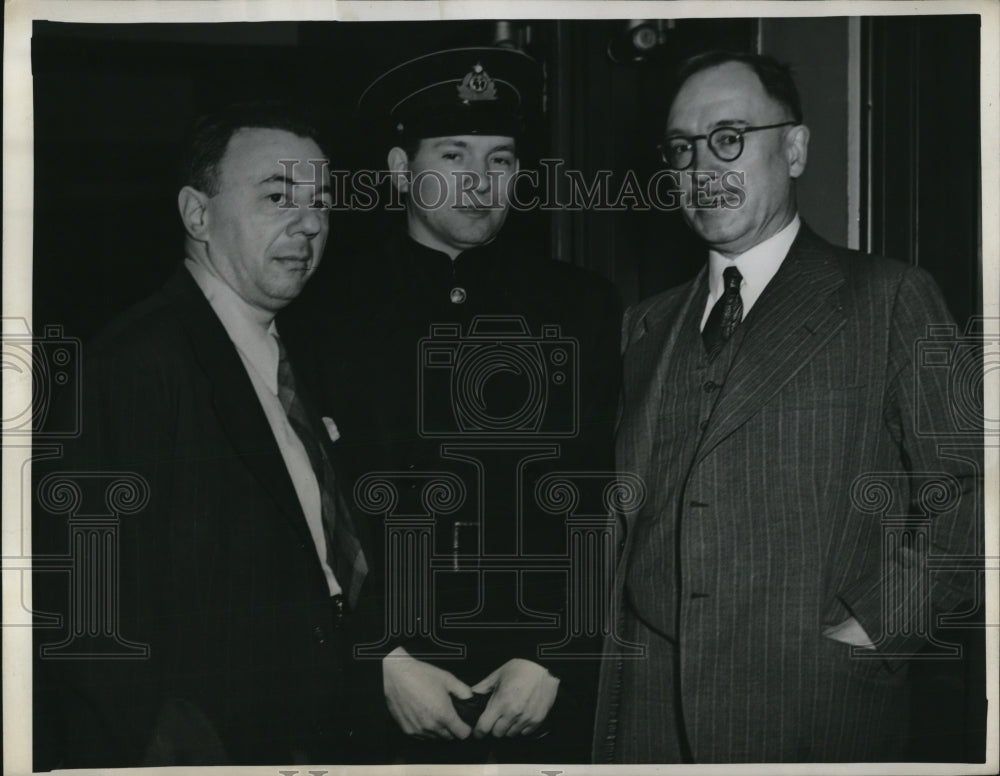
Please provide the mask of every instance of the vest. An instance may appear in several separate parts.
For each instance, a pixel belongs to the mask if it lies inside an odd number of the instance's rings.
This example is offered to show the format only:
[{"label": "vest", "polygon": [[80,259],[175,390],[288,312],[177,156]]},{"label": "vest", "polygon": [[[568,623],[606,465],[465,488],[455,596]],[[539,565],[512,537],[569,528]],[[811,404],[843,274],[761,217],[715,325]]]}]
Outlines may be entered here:
[{"label": "vest", "polygon": [[701,337],[700,324],[707,295],[707,288],[700,303],[690,305],[672,351],[663,356],[669,359],[662,386],[659,422],[654,430],[653,456],[660,483],[647,483],[647,491],[655,495],[651,505],[637,518],[625,589],[626,604],[638,618],[652,630],[668,640],[676,641],[677,632],[678,596],[685,594],[681,582],[682,559],[678,557],[679,533],[683,528],[679,519],[688,474],[711,418],[723,385],[746,331],[746,325],[739,326],[714,361],[709,363]]}]

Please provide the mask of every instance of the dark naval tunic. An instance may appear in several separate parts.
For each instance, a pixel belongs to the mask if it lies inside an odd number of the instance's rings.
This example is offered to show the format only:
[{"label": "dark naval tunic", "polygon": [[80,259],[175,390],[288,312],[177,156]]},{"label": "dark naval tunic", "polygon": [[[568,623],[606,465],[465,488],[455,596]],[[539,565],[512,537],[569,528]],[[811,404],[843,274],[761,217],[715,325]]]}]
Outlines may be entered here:
[{"label": "dark naval tunic", "polygon": [[[619,375],[618,344],[621,308],[614,286],[592,273],[533,255],[501,240],[460,253],[456,260],[394,232],[378,252],[351,261],[349,271],[318,285],[295,314],[310,339],[327,338],[331,357],[320,366],[329,401],[323,412],[336,422],[344,459],[350,462],[359,519],[367,511],[372,535],[387,537],[384,514],[372,514],[380,481],[390,481],[394,502],[388,521],[423,518],[428,526],[430,595],[417,633],[412,618],[387,610],[384,653],[401,644],[413,655],[449,671],[471,686],[515,656],[539,663],[560,679],[559,693],[541,737],[481,742],[403,742],[400,757],[406,760],[560,762],[587,760],[597,660],[569,658],[569,652],[599,651],[600,641],[580,638],[559,657],[540,655],[539,648],[568,638],[567,582],[570,577],[566,519],[535,490],[547,475],[567,471],[578,487],[579,511],[599,511],[601,488],[613,466],[612,450]],[[423,596],[395,547],[382,549],[380,576],[401,594],[385,596],[389,609],[421,607],[414,599]]]}]

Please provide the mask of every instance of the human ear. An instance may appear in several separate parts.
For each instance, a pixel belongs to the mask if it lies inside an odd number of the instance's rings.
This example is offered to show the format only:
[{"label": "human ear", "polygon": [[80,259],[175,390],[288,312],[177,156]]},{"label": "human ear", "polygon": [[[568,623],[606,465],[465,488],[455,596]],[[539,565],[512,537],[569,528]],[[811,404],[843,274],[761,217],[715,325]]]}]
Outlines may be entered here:
[{"label": "human ear", "polygon": [[182,188],[178,194],[178,206],[182,222],[188,235],[196,240],[204,241],[208,225],[207,203],[210,198],[206,194],[188,185]]},{"label": "human ear", "polygon": [[785,152],[789,167],[789,174],[791,178],[797,178],[802,175],[806,167],[808,153],[809,129],[804,125],[797,125],[790,129],[785,139]]},{"label": "human ear", "polygon": [[401,192],[407,192],[409,187],[409,180],[408,176],[409,168],[409,162],[407,154],[402,148],[395,146],[388,151],[387,160],[388,168],[391,174],[390,179],[394,187]]}]

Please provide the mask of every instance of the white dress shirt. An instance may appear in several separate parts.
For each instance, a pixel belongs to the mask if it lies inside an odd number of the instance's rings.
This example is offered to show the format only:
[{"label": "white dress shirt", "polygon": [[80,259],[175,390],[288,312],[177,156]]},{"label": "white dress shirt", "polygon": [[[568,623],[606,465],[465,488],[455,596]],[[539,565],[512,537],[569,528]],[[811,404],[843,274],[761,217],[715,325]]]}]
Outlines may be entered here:
[{"label": "white dress shirt", "polygon": [[276,327],[272,316],[249,305],[227,285],[203,266],[188,258],[183,262],[221,322],[242,360],[272,431],[291,479],[314,543],[332,597],[342,591],[327,560],[327,549],[322,519],[321,496],[316,476],[304,446],[289,422],[287,415],[279,399],[277,377],[279,358]]},{"label": "white dress shirt", "polygon": [[736,257],[726,257],[714,251],[709,251],[709,295],[701,323],[702,331],[712,309],[724,291],[723,271],[727,268],[735,265],[742,276],[740,291],[743,307],[743,315],[744,319],[763,291],[780,267],[798,233],[801,224],[800,217],[796,214],[792,221],[776,234]]}]

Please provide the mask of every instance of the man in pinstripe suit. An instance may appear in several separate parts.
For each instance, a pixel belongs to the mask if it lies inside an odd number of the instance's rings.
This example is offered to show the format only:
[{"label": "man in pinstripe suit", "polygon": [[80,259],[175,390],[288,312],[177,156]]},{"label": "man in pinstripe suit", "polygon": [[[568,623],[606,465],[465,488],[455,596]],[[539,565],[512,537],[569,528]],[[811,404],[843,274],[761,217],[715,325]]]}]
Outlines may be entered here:
[{"label": "man in pinstripe suit", "polygon": [[[871,761],[900,759],[906,741],[907,657],[923,644],[916,618],[958,608],[969,596],[974,574],[928,572],[925,557],[905,546],[883,554],[883,515],[918,516],[932,555],[973,556],[978,441],[941,455],[943,437],[922,436],[920,428],[954,429],[945,369],[915,372],[914,348],[930,325],[952,321],[933,280],[918,268],[834,247],[813,234],[797,215],[794,181],[805,169],[809,136],[789,71],[767,57],[710,52],[682,65],[669,115],[663,158],[674,170],[698,169],[714,195],[741,175],[742,201],[683,211],[687,222],[709,247],[709,261],[693,281],[635,305],[625,316],[623,411],[616,440],[619,467],[642,475],[650,493],[644,506],[624,515],[626,536],[616,580],[617,633],[645,647],[641,659],[631,658],[610,641],[601,679],[594,750],[595,761],[651,762]],[[884,496],[881,506],[865,500],[873,491]],[[946,492],[935,504],[921,497]]]}]

